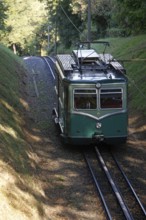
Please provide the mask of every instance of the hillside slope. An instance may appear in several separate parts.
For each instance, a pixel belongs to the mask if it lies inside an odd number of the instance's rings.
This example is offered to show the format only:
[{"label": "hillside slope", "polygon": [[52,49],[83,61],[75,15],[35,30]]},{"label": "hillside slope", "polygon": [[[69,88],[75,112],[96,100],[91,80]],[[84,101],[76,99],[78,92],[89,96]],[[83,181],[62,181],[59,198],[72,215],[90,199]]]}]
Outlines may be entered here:
[{"label": "hillside slope", "polygon": [[21,95],[22,86],[21,81],[26,75],[25,71],[22,65],[20,60],[8,50],[0,45],[0,81],[0,102],[1,106],[0,110],[1,122],[1,130],[0,128],[1,134],[1,152],[3,152],[3,159],[10,164],[16,169],[21,172],[25,172],[25,168],[28,166],[24,162],[23,158],[20,157],[21,153],[24,154],[25,150],[24,146],[25,146],[23,131],[22,129],[24,124],[23,119],[23,108],[24,110],[23,101]]},{"label": "hillside slope", "polygon": [[[25,84],[26,72],[22,64],[21,60],[5,47],[0,44],[0,202],[0,219],[7,219],[11,220],[18,219],[40,219],[38,209],[41,210],[41,206],[31,193],[28,193],[29,189],[32,193],[37,184],[33,184],[35,180],[32,175],[33,170],[31,157],[32,153],[31,149],[28,143],[25,139],[24,130],[25,128],[24,117],[26,110],[28,107],[26,102],[24,98],[25,90]],[[34,190],[37,194],[39,188]],[[27,186],[27,192],[25,191]]]},{"label": "hillside slope", "polygon": [[142,35],[138,36],[125,38],[121,38],[115,39],[116,38],[110,39],[106,39],[110,42],[111,46],[107,49],[116,59],[121,60],[125,60],[123,63],[127,71],[127,77],[129,81],[129,106],[133,109],[140,110],[146,114],[146,85],[146,35]]}]

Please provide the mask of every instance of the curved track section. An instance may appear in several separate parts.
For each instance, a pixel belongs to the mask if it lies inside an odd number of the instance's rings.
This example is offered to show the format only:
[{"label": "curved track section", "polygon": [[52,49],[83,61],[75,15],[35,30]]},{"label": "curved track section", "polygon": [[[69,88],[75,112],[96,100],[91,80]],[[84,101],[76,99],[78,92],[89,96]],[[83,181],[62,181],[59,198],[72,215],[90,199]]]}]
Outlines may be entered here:
[{"label": "curved track section", "polygon": [[46,63],[51,73],[54,80],[55,80],[56,76],[55,78],[54,71],[54,61],[51,57],[47,56],[43,56],[45,57],[42,57]]}]

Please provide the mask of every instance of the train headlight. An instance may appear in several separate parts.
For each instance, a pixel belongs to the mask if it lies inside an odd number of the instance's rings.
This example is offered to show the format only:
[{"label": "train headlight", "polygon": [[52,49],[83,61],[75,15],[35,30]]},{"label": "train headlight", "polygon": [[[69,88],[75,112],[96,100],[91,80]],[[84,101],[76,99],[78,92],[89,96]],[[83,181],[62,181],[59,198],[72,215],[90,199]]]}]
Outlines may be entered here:
[{"label": "train headlight", "polygon": [[101,128],[102,124],[99,122],[96,123],[96,128],[99,128],[97,129]]},{"label": "train headlight", "polygon": [[101,85],[100,83],[97,83],[96,86],[97,89],[100,89]]}]

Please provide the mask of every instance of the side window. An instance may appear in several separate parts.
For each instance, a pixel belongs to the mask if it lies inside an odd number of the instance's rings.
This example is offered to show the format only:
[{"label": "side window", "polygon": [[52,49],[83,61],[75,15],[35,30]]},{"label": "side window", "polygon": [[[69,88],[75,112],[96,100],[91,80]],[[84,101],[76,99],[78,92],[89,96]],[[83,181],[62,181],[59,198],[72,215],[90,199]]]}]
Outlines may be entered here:
[{"label": "side window", "polygon": [[97,107],[97,96],[96,89],[75,89],[74,92],[74,108],[77,109],[96,109]]},{"label": "side window", "polygon": [[101,89],[100,94],[100,106],[102,109],[113,108],[122,108],[122,89]]}]

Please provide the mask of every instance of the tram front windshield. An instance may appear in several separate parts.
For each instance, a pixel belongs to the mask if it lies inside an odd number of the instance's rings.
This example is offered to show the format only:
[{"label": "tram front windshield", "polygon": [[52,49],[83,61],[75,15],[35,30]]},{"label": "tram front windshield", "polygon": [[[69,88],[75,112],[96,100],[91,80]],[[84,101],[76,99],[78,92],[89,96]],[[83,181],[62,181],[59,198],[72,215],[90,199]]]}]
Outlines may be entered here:
[{"label": "tram front windshield", "polygon": [[97,109],[98,106],[101,109],[113,109],[122,108],[123,102],[123,92],[121,88],[117,89],[113,89],[109,88],[111,89],[101,89],[97,94],[97,90],[95,89],[75,89],[74,92],[74,109]]},{"label": "tram front windshield", "polygon": [[96,89],[78,89],[74,90],[74,108],[77,109],[96,109],[97,107],[97,98]]}]

